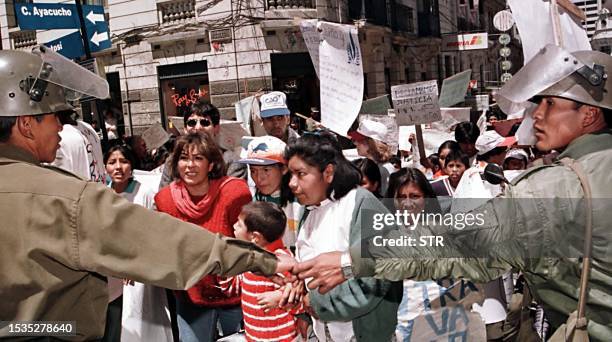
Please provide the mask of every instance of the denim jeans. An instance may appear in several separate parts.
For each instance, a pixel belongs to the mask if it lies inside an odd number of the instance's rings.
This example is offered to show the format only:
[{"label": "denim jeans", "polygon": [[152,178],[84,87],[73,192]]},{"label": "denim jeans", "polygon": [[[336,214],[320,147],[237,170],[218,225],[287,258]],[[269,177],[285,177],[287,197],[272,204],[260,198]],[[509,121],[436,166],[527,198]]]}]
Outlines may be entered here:
[{"label": "denim jeans", "polygon": [[[223,336],[232,334],[240,330],[242,326],[242,311],[240,306],[217,308],[208,308],[195,305],[186,300],[177,298],[176,302],[177,318],[179,330],[180,342],[204,342],[215,341],[218,336]],[[217,332],[217,326],[218,322],[221,328],[221,333]]]}]

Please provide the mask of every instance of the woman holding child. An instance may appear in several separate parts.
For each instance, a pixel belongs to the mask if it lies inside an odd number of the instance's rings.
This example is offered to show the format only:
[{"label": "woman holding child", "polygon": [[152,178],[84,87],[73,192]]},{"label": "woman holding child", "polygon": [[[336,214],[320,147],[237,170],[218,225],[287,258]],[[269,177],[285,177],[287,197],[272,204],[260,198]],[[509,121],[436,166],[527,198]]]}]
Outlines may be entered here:
[{"label": "woman holding child", "polygon": [[[365,189],[359,186],[361,182],[361,174],[343,155],[336,138],[326,131],[302,136],[286,150],[285,155],[291,175],[289,186],[300,203],[307,208],[301,223],[296,244],[298,259],[302,261],[313,258],[322,253],[332,251],[346,251],[363,237],[374,233],[362,225],[362,214],[368,209],[378,212],[388,212],[381,202]],[[303,299],[307,309],[314,317],[313,327],[318,339],[322,341],[359,341],[390,340],[395,330],[397,309],[401,298],[401,283],[384,281],[370,278],[348,280],[327,294],[323,295],[316,291],[309,292]]]},{"label": "woman holding child", "polygon": [[[243,206],[251,201],[251,194],[244,180],[225,175],[225,165],[221,151],[211,137],[205,133],[192,133],[178,139],[171,159],[171,170],[174,180],[170,185],[162,189],[154,198],[158,210],[199,226],[212,232],[234,237],[233,225],[237,220]],[[193,287],[185,291],[176,291],[178,323],[181,341],[213,341],[217,335],[217,321],[220,323],[223,335],[229,335],[239,330],[242,320],[239,295],[227,297],[219,287],[219,277],[209,274],[203,278]]]}]

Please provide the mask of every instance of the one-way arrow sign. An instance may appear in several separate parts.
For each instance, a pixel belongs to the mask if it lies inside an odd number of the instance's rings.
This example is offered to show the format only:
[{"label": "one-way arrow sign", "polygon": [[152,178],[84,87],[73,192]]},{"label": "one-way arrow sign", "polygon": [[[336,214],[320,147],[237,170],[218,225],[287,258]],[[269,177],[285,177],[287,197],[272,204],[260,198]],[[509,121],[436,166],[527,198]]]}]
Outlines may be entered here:
[{"label": "one-way arrow sign", "polygon": [[98,22],[103,22],[105,19],[103,14],[97,14],[92,11],[94,10],[90,10],[86,17],[91,23],[95,25],[97,21]]},{"label": "one-way arrow sign", "polygon": [[100,46],[100,42],[106,41],[109,39],[108,34],[108,32],[103,32],[99,33],[96,31],[95,30],[90,41],[98,47]]}]

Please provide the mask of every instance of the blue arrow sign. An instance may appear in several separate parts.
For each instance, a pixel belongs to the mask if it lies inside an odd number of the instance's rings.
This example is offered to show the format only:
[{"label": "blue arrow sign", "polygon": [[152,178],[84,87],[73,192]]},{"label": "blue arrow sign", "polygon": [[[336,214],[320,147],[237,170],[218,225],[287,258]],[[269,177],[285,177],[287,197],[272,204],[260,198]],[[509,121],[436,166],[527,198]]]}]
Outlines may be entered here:
[{"label": "blue arrow sign", "polygon": [[58,53],[70,59],[82,57],[85,53],[83,47],[81,36],[79,31],[77,31],[72,33],[54,40],[44,43],[48,47]]},{"label": "blue arrow sign", "polygon": [[[40,3],[34,4],[16,4],[16,11],[19,27],[24,30],[61,29],[66,29],[70,28],[79,29],[81,27],[75,3],[73,4]],[[87,5],[82,6],[89,47],[91,52],[95,52],[112,47],[109,35],[108,25],[105,20],[103,6]],[[44,44],[51,47],[59,53],[69,58],[76,58],[84,55],[84,50],[82,42],[79,32],[74,32]]]},{"label": "blue arrow sign", "polygon": [[23,30],[58,29],[76,28],[80,27],[75,3],[73,4],[39,3],[33,4],[15,4],[16,14],[19,26]]}]

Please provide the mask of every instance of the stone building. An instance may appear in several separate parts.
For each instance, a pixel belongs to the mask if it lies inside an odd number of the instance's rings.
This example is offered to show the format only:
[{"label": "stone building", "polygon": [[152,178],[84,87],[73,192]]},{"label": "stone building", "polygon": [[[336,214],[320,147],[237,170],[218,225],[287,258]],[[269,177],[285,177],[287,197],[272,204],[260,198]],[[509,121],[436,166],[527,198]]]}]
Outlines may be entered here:
[{"label": "stone building", "polygon": [[[441,79],[471,67],[475,79],[495,78],[491,64],[495,64],[498,57],[494,49],[458,52],[443,52],[440,47],[441,35],[466,31],[477,32],[489,30],[492,14],[505,6],[504,1],[481,1],[480,7],[477,0],[172,0],[106,0],[85,2],[104,5],[112,42],[112,48],[94,54],[104,69],[111,88],[111,100],[92,112],[109,108],[123,119],[127,132],[139,133],[155,122],[168,126],[168,117],[180,115],[198,98],[207,98],[220,109],[224,119],[235,119],[234,103],[259,91],[280,90],[287,93],[289,106],[293,112],[305,113],[320,104],[318,81],[299,29],[299,20],[316,19],[358,25],[365,78],[365,99],[389,93],[391,85],[433,79]],[[21,31],[15,21],[13,3],[9,0],[0,5],[0,30],[3,48],[25,49],[48,40],[49,31]]]}]

